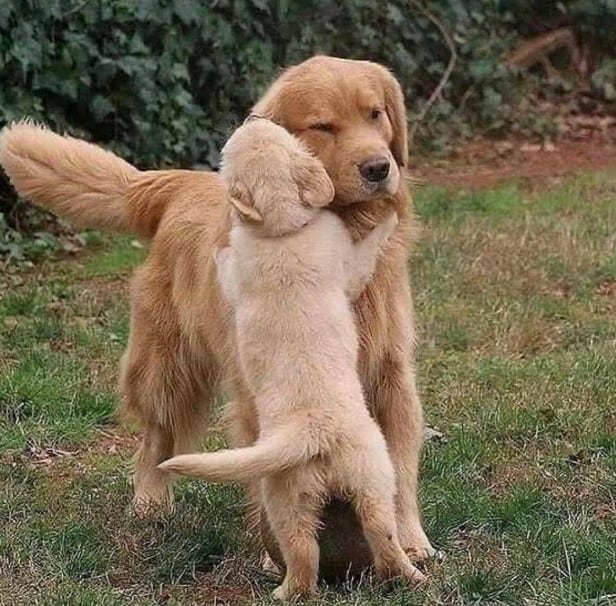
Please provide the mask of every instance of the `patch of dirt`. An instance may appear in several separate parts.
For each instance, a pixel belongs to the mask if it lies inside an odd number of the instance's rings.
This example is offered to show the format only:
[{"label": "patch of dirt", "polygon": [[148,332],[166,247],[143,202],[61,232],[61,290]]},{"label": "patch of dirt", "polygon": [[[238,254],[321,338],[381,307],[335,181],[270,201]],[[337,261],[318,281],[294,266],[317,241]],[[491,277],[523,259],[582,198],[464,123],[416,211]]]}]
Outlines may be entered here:
[{"label": "patch of dirt", "polygon": [[416,159],[411,169],[411,175],[426,184],[482,189],[513,179],[529,180],[549,183],[552,179],[566,177],[576,172],[616,169],[616,119],[603,128],[594,129],[590,127],[576,131],[576,135],[557,142],[548,141],[538,143],[514,137],[502,140],[478,138],[461,147],[447,160]]},{"label": "patch of dirt", "polygon": [[241,606],[254,603],[257,594],[245,586],[223,585],[218,582],[212,573],[200,576],[198,580],[198,586],[193,585],[170,588],[161,587],[157,593],[156,597],[163,604],[172,601],[180,600],[193,604],[201,603],[216,606]]},{"label": "patch of dirt", "polygon": [[616,299],[616,280],[605,280],[598,285],[597,291],[600,295]]},{"label": "patch of dirt", "polygon": [[252,603],[274,589],[280,582],[278,576],[264,571],[255,556],[248,552],[224,558],[213,570],[200,576],[198,580],[205,597],[215,598],[215,603],[221,606]]},{"label": "patch of dirt", "polygon": [[128,303],[128,284],[134,270],[127,270],[122,276],[118,277],[96,276],[75,276],[72,280],[73,286],[81,286],[98,294],[104,294],[107,298],[112,299],[119,297],[124,297]]},{"label": "patch of dirt", "polygon": [[616,312],[616,280],[604,280],[597,286],[596,292],[602,297],[602,301],[603,305],[608,312],[612,311]]},{"label": "patch of dirt", "polygon": [[58,480],[73,478],[75,474],[82,475],[86,474],[91,467],[96,464],[96,459],[101,456],[119,456],[128,460],[137,450],[140,439],[138,434],[129,432],[125,427],[118,425],[107,431],[100,428],[96,430],[98,435],[93,437],[92,441],[79,447],[63,448],[52,446],[39,445],[34,440],[30,441],[22,452],[0,456],[0,462],[7,465],[28,464],[43,469],[46,475],[51,476]]}]

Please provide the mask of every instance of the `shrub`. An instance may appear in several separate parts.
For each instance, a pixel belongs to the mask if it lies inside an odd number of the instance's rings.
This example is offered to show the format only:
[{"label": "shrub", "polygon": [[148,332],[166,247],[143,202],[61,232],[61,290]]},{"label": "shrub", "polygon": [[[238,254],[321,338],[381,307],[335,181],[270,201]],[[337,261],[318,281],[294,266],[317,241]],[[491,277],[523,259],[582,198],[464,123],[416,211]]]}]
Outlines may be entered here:
[{"label": "shrub", "polygon": [[[336,2],[331,0],[219,0],[212,2],[193,0],[27,0],[0,3],[0,124],[29,115],[57,129],[103,143],[141,167],[215,165],[224,138],[276,74],[280,66],[296,63],[317,52],[379,61],[390,66],[405,87],[411,118],[418,114],[440,80],[450,58],[450,50],[438,24],[450,32],[459,57],[437,103],[422,125],[420,141],[436,142],[480,129],[498,131],[517,119],[513,110],[519,92],[518,77],[502,61],[504,53],[522,36],[575,18],[580,31],[613,46],[614,29],[608,26],[616,16],[615,0],[578,0],[565,2],[521,0],[410,0]],[[0,212],[10,228],[13,214],[14,196],[0,182]],[[596,78],[595,89],[614,95],[609,79],[614,67],[609,66]]]}]

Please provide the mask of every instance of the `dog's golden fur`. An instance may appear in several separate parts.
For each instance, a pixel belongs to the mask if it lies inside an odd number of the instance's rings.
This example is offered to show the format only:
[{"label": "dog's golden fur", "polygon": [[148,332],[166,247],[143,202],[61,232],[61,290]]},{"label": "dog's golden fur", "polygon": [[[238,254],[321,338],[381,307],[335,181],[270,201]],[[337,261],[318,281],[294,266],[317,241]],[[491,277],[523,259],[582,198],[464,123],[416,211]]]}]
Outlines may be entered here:
[{"label": "dog's golden fur", "polygon": [[[230,222],[225,186],[214,173],[186,171],[141,172],[98,147],[21,122],[5,130],[0,138],[0,161],[18,192],[41,206],[84,226],[130,231],[152,239],[147,261],[136,271],[131,284],[131,329],[128,347],[121,364],[121,386],[124,406],[140,415],[145,433],[136,460],[134,479],[136,508],[172,502],[171,477],[156,467],[159,462],[190,448],[201,431],[221,381],[233,398],[229,413],[232,443],[237,447],[252,444],[258,435],[254,403],[237,370],[228,304],[221,298],[211,252],[227,245]],[[360,334],[359,370],[369,405],[385,436],[398,479],[397,514],[402,546],[419,559],[433,552],[422,529],[417,500],[418,466],[423,424],[413,367],[414,325],[406,258],[413,224],[410,197],[403,179],[393,194],[363,180],[357,166],[375,155],[392,157],[403,174],[407,147],[404,101],[400,86],[387,70],[374,63],[317,56],[282,73],[254,108],[254,113],[270,117],[299,137],[322,161],[336,189],[335,208],[357,240],[380,222],[393,203],[401,220],[387,252],[379,261],[375,275],[355,306]]]},{"label": "dog's golden fur", "polygon": [[396,489],[395,475],[383,436],[365,404],[357,371],[358,338],[351,306],[372,276],[378,255],[398,223],[394,211],[362,239],[354,243],[343,221],[326,207],[334,197],[334,188],[321,163],[288,131],[268,120],[259,119],[243,125],[232,135],[222,152],[221,176],[229,184],[230,202],[235,208],[229,246],[215,253],[217,272],[224,296],[233,306],[237,349],[242,374],[254,395],[259,424],[259,438],[253,446],[209,453],[180,455],[161,464],[159,468],[214,481],[260,481],[263,503],[286,564],[286,577],[274,594],[282,600],[316,593],[320,553],[317,539],[318,519],[330,495],[347,498],[353,505],[372,551],[377,573],[384,578],[395,576],[417,583],[423,576],[409,561],[399,542],[394,500]]}]

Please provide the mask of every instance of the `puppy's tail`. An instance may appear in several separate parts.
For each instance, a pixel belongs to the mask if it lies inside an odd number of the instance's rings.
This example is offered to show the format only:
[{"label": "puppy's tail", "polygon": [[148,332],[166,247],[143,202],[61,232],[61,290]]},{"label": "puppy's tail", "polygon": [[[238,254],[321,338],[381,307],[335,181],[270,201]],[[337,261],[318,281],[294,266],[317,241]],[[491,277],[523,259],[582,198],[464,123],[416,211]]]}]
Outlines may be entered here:
[{"label": "puppy's tail", "polygon": [[298,439],[297,432],[289,431],[281,431],[259,442],[252,446],[235,449],[231,449],[208,453],[180,455],[161,463],[158,468],[215,482],[243,482],[251,480],[258,480],[271,474],[291,468],[309,459],[311,455],[305,445]]},{"label": "puppy's tail", "polygon": [[144,173],[112,153],[88,142],[67,136],[62,136],[29,121],[22,121],[7,126],[0,133],[0,162],[20,196],[27,198],[39,206],[81,227],[133,232],[145,237],[152,237],[164,210],[157,200],[148,197],[131,195],[132,186],[142,181],[152,180],[151,175],[157,173]]}]

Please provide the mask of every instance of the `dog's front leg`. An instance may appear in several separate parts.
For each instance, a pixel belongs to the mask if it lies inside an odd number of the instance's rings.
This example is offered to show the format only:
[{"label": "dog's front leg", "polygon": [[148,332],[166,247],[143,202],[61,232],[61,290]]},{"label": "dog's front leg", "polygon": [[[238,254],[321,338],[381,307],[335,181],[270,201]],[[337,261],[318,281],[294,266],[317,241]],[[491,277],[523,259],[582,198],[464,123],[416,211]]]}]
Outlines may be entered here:
[{"label": "dog's front leg", "polygon": [[397,485],[397,515],[401,545],[415,561],[432,556],[435,552],[423,531],[418,500],[418,473],[423,436],[423,412],[416,385],[415,372],[413,365],[413,353],[414,333],[412,300],[405,261],[400,260],[395,289],[390,289],[383,301],[386,311],[387,331],[380,343],[367,339],[366,343],[375,343],[376,348],[365,352],[364,362],[365,366],[364,375],[367,380],[366,391],[372,411],[383,432],[396,473]]},{"label": "dog's front leg", "polygon": [[418,472],[421,448],[423,439],[423,414],[416,387],[414,374],[405,356],[397,354],[386,354],[380,364],[379,375],[372,392],[377,420],[384,434],[396,473],[397,485],[396,507],[400,541],[403,548],[414,561],[424,560],[435,553],[422,527],[421,517],[418,499]]},{"label": "dog's front leg", "polygon": [[[254,444],[257,440],[259,435],[258,418],[254,398],[239,380],[234,387],[234,399],[228,402],[225,413],[227,429],[227,435],[230,446],[234,448],[246,447]],[[248,527],[253,531],[259,528],[262,504],[260,482],[254,481],[244,485],[247,495],[247,509]]]}]

